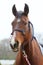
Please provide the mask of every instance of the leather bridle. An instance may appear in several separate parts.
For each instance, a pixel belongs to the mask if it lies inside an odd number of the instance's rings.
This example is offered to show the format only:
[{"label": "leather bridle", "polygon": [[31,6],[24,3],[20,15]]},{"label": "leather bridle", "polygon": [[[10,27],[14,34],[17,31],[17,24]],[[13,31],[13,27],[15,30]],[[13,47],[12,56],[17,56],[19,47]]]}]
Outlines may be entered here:
[{"label": "leather bridle", "polygon": [[[22,44],[24,44],[20,46],[22,47],[20,48],[26,61],[27,61],[28,65],[30,65],[27,55],[25,51],[24,46],[27,45],[28,41],[27,39],[26,41],[25,34],[25,30],[21,29],[23,30],[16,28],[18,29],[14,29],[14,31],[16,31],[21,32],[24,38],[24,40]],[[29,21],[28,26],[30,32],[30,23],[32,25],[32,29],[33,27],[33,26],[31,22],[30,22]],[[29,43],[31,43],[34,37],[34,34],[32,36],[32,38]],[[34,28],[33,30],[33,34],[34,32]],[[26,24],[25,23],[25,25],[26,25]]]},{"label": "leather bridle", "polygon": [[[21,32],[24,38],[23,44],[24,44],[22,48],[20,49],[24,49],[23,48],[28,42],[28,40],[26,40],[25,35],[25,30],[23,28],[22,30],[18,28],[13,30],[16,31]],[[33,25],[29,20],[28,25],[28,29],[30,33],[30,23],[33,29]],[[31,44],[32,39],[33,41],[34,33],[34,28],[33,31],[32,37],[30,41]],[[25,21],[24,23],[23,21],[22,24],[26,25]]]}]

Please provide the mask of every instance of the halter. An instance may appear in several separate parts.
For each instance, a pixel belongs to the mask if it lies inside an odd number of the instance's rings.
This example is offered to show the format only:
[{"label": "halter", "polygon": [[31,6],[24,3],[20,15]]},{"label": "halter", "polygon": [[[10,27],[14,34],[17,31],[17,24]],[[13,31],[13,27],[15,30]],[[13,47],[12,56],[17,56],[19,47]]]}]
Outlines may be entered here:
[{"label": "halter", "polygon": [[[21,32],[24,38],[23,44],[24,43],[23,47],[20,49],[24,49],[24,47],[27,43],[28,42],[25,38],[25,30],[21,29],[23,30],[16,28],[18,29],[14,29],[13,32],[16,31]],[[29,20],[28,25],[28,29],[30,32],[30,23],[31,25],[33,30],[32,35],[32,39],[31,37],[30,44],[34,37],[34,30],[33,25]],[[27,24],[24,22],[20,22],[25,25]]]},{"label": "halter", "polygon": [[[25,38],[25,30],[18,29],[14,29],[14,31],[16,31],[21,32],[24,38],[23,46],[22,44],[20,49],[22,50],[23,56],[28,64],[29,65],[30,65],[29,61],[28,60],[27,54],[25,53],[24,46],[27,45],[28,42]],[[32,26],[33,29],[33,26],[31,22],[29,20],[28,24],[29,32],[30,30],[30,23]],[[29,43],[31,43],[34,37],[34,28],[33,31],[32,38]],[[26,24],[25,23],[25,25],[26,25]]]}]

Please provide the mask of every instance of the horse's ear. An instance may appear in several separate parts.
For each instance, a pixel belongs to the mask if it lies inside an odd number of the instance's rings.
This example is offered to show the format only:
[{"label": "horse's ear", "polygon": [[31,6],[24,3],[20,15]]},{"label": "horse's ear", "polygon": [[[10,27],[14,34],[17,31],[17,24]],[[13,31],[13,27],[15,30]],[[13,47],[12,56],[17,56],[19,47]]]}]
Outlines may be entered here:
[{"label": "horse's ear", "polygon": [[15,5],[15,3],[12,8],[12,12],[15,17],[17,13],[17,11]]},{"label": "horse's ear", "polygon": [[28,15],[29,11],[29,8],[27,4],[25,4],[24,10],[24,14],[27,15]]}]

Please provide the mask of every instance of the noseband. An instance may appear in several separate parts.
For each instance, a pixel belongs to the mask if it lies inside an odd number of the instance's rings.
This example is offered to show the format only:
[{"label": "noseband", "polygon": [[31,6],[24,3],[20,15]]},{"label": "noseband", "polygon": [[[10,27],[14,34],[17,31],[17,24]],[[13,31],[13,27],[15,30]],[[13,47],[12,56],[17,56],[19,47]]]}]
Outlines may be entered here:
[{"label": "noseband", "polygon": [[21,32],[24,37],[26,35],[24,33],[26,32],[23,30],[17,29],[13,30],[16,31]]}]

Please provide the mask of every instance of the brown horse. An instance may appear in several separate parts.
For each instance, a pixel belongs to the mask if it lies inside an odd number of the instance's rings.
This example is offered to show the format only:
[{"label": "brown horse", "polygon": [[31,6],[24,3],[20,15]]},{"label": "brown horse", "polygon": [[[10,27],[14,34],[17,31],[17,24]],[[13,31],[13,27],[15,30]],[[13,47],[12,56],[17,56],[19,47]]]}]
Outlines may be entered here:
[{"label": "brown horse", "polygon": [[13,13],[14,14],[16,18],[15,19],[12,23],[12,35],[11,44],[10,45],[14,52],[15,50],[15,52],[18,51],[18,56],[17,54],[15,65],[43,65],[43,54],[42,56],[41,51],[37,41],[36,38],[35,38],[33,33],[34,33],[33,29],[33,25],[29,22],[28,16],[29,10],[27,3],[26,5],[25,3],[24,12],[17,12],[15,5],[14,5],[12,9]]}]

